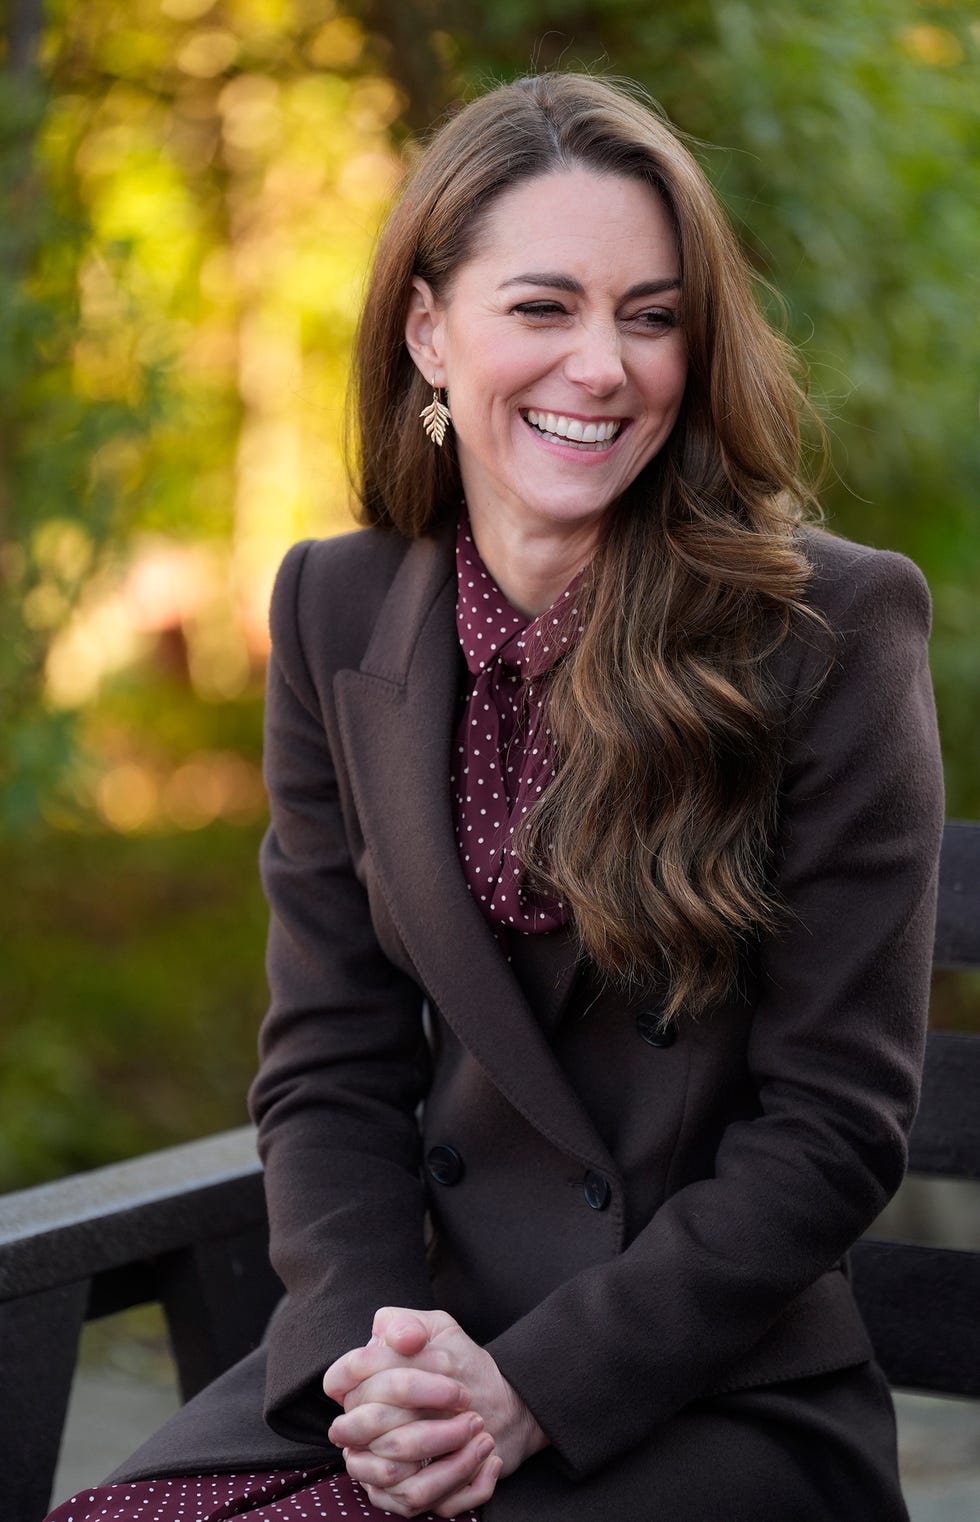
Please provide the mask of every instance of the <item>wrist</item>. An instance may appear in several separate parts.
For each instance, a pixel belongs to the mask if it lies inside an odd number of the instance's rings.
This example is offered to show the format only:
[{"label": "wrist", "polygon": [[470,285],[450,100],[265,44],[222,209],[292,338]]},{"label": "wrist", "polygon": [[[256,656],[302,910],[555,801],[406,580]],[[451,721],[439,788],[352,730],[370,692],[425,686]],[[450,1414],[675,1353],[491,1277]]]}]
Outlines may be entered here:
[{"label": "wrist", "polygon": [[503,1462],[503,1475],[509,1475],[527,1459],[547,1446],[550,1441],[526,1404],[513,1387],[505,1383],[507,1398],[500,1422],[491,1428],[495,1439],[497,1451]]}]

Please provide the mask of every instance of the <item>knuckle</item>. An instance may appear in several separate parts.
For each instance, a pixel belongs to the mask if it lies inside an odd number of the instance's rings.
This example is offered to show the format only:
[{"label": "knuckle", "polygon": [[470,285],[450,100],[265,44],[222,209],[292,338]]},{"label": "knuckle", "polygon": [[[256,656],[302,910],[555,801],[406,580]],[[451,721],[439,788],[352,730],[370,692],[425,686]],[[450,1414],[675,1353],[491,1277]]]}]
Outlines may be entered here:
[{"label": "knuckle", "polygon": [[420,1485],[413,1481],[409,1481],[399,1488],[403,1502],[412,1509],[409,1514],[414,1515],[426,1509],[424,1493]]},{"label": "knuckle", "polygon": [[412,1512],[404,1507],[398,1500],[387,1492],[375,1486],[367,1485],[365,1489],[369,1499],[374,1507],[392,1513],[397,1516],[412,1516]]}]

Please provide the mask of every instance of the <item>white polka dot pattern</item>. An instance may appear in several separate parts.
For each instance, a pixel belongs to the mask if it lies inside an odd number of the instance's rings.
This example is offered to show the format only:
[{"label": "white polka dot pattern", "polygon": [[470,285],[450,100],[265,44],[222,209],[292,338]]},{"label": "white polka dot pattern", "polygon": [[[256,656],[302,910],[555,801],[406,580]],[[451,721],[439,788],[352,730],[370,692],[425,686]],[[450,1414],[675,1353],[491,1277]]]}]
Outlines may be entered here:
[{"label": "white polka dot pattern", "polygon": [[[362,1487],[343,1471],[322,1468],[151,1479],[98,1487],[78,1493],[52,1512],[46,1522],[222,1522],[243,1516],[249,1522],[329,1522],[378,1522],[395,1514],[373,1506]],[[456,1522],[479,1522],[479,1513],[466,1512]],[[438,1522],[433,1513],[425,1513],[426,1522]]]},{"label": "white polka dot pattern", "polygon": [[568,916],[564,904],[535,892],[527,884],[524,868],[511,849],[522,820],[550,782],[555,762],[551,733],[542,716],[547,675],[582,630],[576,598],[582,571],[550,608],[530,621],[507,601],[479,555],[464,508],[457,533],[457,629],[472,681],[456,738],[451,778],[460,858],[470,890],[490,924],[527,932],[545,932],[562,924]]}]

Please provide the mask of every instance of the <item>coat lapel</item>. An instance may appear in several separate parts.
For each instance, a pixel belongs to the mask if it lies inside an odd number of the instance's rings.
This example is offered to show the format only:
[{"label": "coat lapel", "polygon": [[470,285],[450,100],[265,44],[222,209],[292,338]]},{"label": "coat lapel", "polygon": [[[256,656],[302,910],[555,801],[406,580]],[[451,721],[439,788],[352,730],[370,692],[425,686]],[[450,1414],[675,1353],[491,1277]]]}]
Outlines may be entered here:
[{"label": "coat lapel", "polygon": [[[511,1104],[537,1129],[587,1166],[615,1175],[616,1167],[558,1063],[512,969],[470,893],[459,862],[453,826],[449,779],[451,748],[455,732],[460,656],[455,627],[456,591],[451,538],[413,540],[395,576],[359,671],[339,670],[334,681],[338,715],[362,829],[399,932],[426,991],[456,1035]],[[541,968],[523,981],[536,998],[541,991],[547,1022],[556,1018],[574,972],[574,951],[570,936],[544,937]],[[523,947],[522,965],[535,956],[532,948]]]}]

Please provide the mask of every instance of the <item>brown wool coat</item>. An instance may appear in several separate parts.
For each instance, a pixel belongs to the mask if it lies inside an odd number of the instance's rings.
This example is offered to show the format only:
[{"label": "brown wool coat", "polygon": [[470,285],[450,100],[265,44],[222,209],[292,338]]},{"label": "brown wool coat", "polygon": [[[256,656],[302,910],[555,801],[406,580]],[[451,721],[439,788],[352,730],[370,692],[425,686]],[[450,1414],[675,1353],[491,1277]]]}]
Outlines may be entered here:
[{"label": "brown wool coat", "polygon": [[[451,539],[411,541],[371,530],[295,547],[283,564],[273,602],[266,755],[273,823],[262,852],[272,916],[268,959],[272,997],[252,1101],[265,1162],[275,1264],[289,1291],[262,1348],[184,1410],[120,1475],[293,1464],[324,1458],[331,1406],[318,1390],[322,1370],[343,1351],[366,1340],[378,1305],[444,1306],[490,1351],[550,1436],[553,1448],[498,1487],[487,1522],[591,1521],[614,1499],[638,1517],[655,1476],[655,1450],[677,1413],[722,1392],[764,1393],[805,1377],[865,1364],[871,1349],[839,1261],[901,1181],[922,1060],[942,806],[940,764],[926,658],[929,600],[921,575],[904,559],[809,531],[805,541],[816,571],[811,596],[838,635],[836,659],[814,702],[798,702],[827,656],[815,637],[784,646],[777,671],[789,714],[776,884],[790,912],[786,928],[746,961],[739,994],[699,1022],[682,1019],[671,1045],[657,1040],[655,991],[622,1000],[576,966],[568,934],[517,939],[509,966],[469,894],[457,859],[447,778],[460,681]],[[431,1147],[450,1147],[450,1182],[437,1182],[424,1163]],[[426,1100],[421,1144],[414,1112]]]}]

